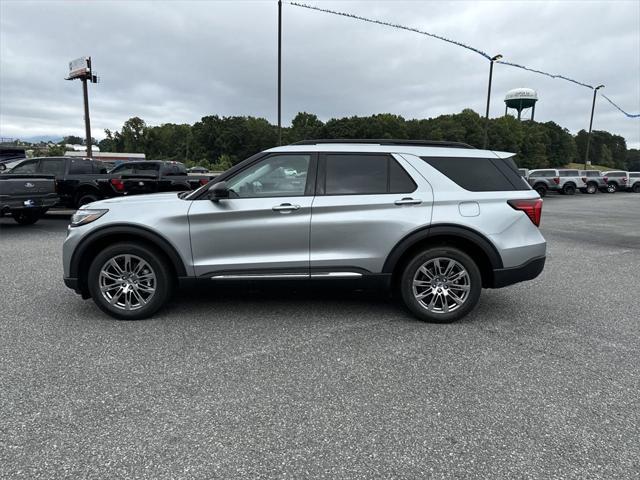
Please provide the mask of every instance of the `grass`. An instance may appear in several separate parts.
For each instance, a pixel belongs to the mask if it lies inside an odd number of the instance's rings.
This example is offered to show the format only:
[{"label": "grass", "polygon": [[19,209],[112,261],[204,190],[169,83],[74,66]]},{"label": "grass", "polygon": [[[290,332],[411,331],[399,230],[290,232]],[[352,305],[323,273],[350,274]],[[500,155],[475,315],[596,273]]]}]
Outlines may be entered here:
[{"label": "grass", "polygon": [[[590,170],[609,171],[614,169],[614,167],[610,167],[591,164],[593,165],[589,165],[587,169]],[[584,163],[569,163],[563,168],[572,169],[576,169],[583,170],[584,168]]]}]

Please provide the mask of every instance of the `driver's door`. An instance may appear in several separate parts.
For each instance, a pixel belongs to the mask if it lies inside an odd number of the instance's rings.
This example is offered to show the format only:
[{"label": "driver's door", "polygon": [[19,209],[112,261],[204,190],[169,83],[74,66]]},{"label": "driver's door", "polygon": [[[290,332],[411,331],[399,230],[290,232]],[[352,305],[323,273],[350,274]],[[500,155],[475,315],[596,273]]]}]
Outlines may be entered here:
[{"label": "driver's door", "polygon": [[208,199],[194,200],[189,212],[190,232],[195,275],[217,278],[231,278],[260,276],[283,278],[309,276],[309,243],[311,211],[315,185],[316,159],[314,154],[291,154],[277,153],[261,159],[226,180],[231,197],[214,202]]}]

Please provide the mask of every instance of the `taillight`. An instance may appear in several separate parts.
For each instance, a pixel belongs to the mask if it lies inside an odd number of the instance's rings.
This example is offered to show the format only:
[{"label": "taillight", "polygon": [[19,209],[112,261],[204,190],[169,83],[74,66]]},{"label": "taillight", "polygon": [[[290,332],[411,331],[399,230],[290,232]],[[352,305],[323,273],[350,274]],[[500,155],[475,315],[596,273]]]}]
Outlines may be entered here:
[{"label": "taillight", "polygon": [[516,210],[523,211],[537,227],[540,225],[543,200],[539,199],[526,199],[510,200],[507,202],[510,206]]},{"label": "taillight", "polygon": [[110,180],[110,182],[114,189],[119,192],[123,192],[125,188],[125,186],[121,179],[114,178]]},{"label": "taillight", "polygon": [[586,185],[587,181],[587,177],[582,177],[582,179],[583,183],[585,183]]},{"label": "taillight", "polygon": [[627,179],[626,177],[622,177],[622,183],[627,183]]},{"label": "taillight", "polygon": [[553,180],[555,184],[559,185],[560,182],[560,178],[558,177],[554,177]]},{"label": "taillight", "polygon": [[206,185],[209,181],[209,179],[203,179],[205,178],[201,179],[200,178],[199,182],[201,186]]},{"label": "taillight", "polygon": [[604,182],[607,183],[608,183],[608,177],[606,176],[604,176],[603,179]]}]

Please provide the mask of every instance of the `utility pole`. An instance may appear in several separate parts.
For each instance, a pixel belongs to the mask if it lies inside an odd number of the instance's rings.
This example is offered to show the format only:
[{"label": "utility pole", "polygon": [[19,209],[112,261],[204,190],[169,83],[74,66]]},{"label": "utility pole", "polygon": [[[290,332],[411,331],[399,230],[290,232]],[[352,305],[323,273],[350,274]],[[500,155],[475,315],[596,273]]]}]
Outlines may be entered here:
[{"label": "utility pole", "polygon": [[491,58],[490,59],[490,64],[489,77],[488,88],[485,117],[483,149],[486,149],[487,145],[488,124],[490,103],[491,90],[492,80],[492,75],[494,62],[504,57],[500,54],[498,54]]},{"label": "utility pole", "polygon": [[595,107],[595,103],[597,92],[600,88],[604,88],[604,85],[600,85],[594,88],[592,106],[590,120],[589,130],[587,139],[587,143],[585,152],[584,169],[587,170],[587,163],[589,159],[589,153],[592,128],[594,112]]},{"label": "utility pole", "polygon": [[278,123],[278,145],[282,145],[281,122],[281,62],[282,40],[282,1],[278,0],[278,66],[277,65],[278,71],[277,101],[278,103],[277,111]]},{"label": "utility pole", "polygon": [[88,158],[92,158],[91,131],[90,123],[89,106],[88,95],[87,78],[82,78],[83,91],[84,105],[85,133],[86,139],[86,150]]},{"label": "utility pole", "polygon": [[80,79],[83,87],[84,113],[86,144],[86,149],[87,157],[92,158],[91,132],[88,95],[88,83],[98,83],[98,77],[92,73],[91,57],[81,57],[69,63],[69,77],[65,80],[71,80]]}]

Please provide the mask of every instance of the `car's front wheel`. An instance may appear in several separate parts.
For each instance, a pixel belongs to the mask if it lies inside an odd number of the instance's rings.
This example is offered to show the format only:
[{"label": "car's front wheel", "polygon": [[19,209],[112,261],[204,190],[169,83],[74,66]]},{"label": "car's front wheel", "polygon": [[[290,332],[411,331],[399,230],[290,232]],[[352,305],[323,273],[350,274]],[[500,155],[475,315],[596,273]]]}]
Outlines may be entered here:
[{"label": "car's front wheel", "polygon": [[589,183],[586,188],[585,191],[587,194],[596,194],[598,189],[596,184],[592,183]]},{"label": "car's front wheel", "polygon": [[611,183],[607,185],[607,192],[610,193],[616,193],[617,189],[618,191],[617,184],[613,183]]},{"label": "car's front wheel", "polygon": [[164,258],[153,248],[132,243],[118,243],[103,250],[95,257],[89,268],[88,275],[88,286],[92,299],[101,310],[118,319],[127,320],[135,320],[148,318],[164,305],[170,296],[173,285],[171,270]]},{"label": "car's front wheel", "polygon": [[465,253],[457,248],[441,246],[428,249],[419,253],[407,264],[402,273],[400,284],[401,295],[404,302],[411,312],[420,319],[428,322],[441,323],[451,323],[461,318],[471,311],[476,305],[480,296],[482,285],[481,273],[476,263]]}]

